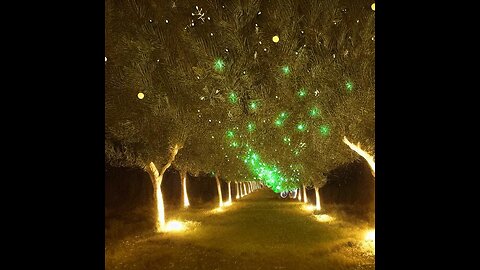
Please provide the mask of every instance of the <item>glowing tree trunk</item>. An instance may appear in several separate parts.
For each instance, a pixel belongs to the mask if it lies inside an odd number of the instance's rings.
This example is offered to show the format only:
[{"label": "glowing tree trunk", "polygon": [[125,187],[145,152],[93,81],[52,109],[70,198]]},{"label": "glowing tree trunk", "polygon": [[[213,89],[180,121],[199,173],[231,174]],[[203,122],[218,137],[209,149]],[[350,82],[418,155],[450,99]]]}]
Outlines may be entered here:
[{"label": "glowing tree trunk", "polygon": [[248,193],[251,193],[252,192],[250,182],[247,182]]},{"label": "glowing tree trunk", "polygon": [[179,148],[176,144],[168,161],[162,168],[160,173],[154,163],[150,162],[147,167],[147,171],[151,179],[154,191],[154,202],[156,207],[154,215],[155,215],[155,232],[161,232],[165,230],[165,215],[164,208],[163,195],[161,189],[161,185],[165,171],[169,168],[174,160],[177,153],[178,153]]},{"label": "glowing tree trunk", "polygon": [[239,185],[240,197],[242,198],[244,196],[243,191],[242,184],[240,181]]},{"label": "glowing tree trunk", "polygon": [[232,203],[231,192],[231,181],[228,181],[228,188],[229,194],[228,203],[230,204]]},{"label": "glowing tree trunk", "polygon": [[303,190],[303,197],[304,203],[308,203],[308,201],[306,193],[306,188],[304,184],[302,184]]},{"label": "glowing tree trunk", "polygon": [[236,199],[239,199],[240,197],[239,188],[238,183],[239,182],[235,181],[236,187]]},{"label": "glowing tree trunk", "polygon": [[354,151],[364,158],[367,162],[371,169],[372,174],[375,178],[375,164],[374,157],[362,149],[360,147],[360,143],[359,143],[356,145],[352,143],[344,136],[343,141],[346,144]]},{"label": "glowing tree trunk", "polygon": [[317,186],[313,187],[315,188],[316,202],[316,210],[319,211],[321,210],[320,199],[319,191],[319,187],[315,187]]},{"label": "glowing tree trunk", "polygon": [[180,173],[182,187],[183,193],[183,206],[184,208],[188,208],[190,205],[188,197],[187,189],[186,184],[187,176],[187,172],[183,170]]},{"label": "glowing tree trunk", "polygon": [[219,198],[219,207],[223,207],[223,202],[221,186],[220,181],[218,175],[218,173],[216,174],[215,175],[217,185],[217,189]]},{"label": "glowing tree trunk", "polygon": [[297,197],[300,202],[302,198],[302,192],[300,188],[298,188],[298,197]]},{"label": "glowing tree trunk", "polygon": [[244,191],[245,196],[248,195],[247,188],[246,189],[246,185],[247,184],[243,183]]}]

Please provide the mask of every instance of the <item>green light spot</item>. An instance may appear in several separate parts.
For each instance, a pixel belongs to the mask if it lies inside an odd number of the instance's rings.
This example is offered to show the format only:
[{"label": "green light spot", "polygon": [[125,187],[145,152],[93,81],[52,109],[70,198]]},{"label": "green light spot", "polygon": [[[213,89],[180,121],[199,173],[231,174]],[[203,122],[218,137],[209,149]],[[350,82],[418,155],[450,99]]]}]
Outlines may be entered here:
[{"label": "green light spot", "polygon": [[311,109],[310,108],[309,115],[314,118],[319,116],[320,112],[320,111],[316,106],[314,107]]},{"label": "green light spot", "polygon": [[306,96],[307,94],[307,90],[306,92],[305,88],[301,88],[298,92],[299,93],[297,93],[300,98],[302,98]]},{"label": "green light spot", "polygon": [[249,106],[251,108],[249,109],[256,110],[258,106],[256,102],[251,102]]},{"label": "green light spot", "polygon": [[287,75],[290,73],[290,69],[289,66],[283,66],[282,68],[282,72]]},{"label": "green light spot", "polygon": [[353,90],[353,83],[349,81],[347,81],[345,85],[345,86],[348,92],[349,91]]},{"label": "green light spot", "polygon": [[216,71],[223,71],[225,65],[223,60],[221,58],[217,58],[214,63],[214,67]]},{"label": "green light spot", "polygon": [[235,148],[239,146],[238,142],[235,141],[231,143],[230,146]]},{"label": "green light spot", "polygon": [[253,123],[249,123],[247,126],[247,128],[249,132],[253,132],[255,129],[255,124]]},{"label": "green light spot", "polygon": [[330,127],[326,124],[322,125],[320,127],[320,134],[323,136],[328,136],[330,132]]},{"label": "green light spot", "polygon": [[306,130],[306,124],[302,123],[299,123],[297,126],[297,130],[302,132]]},{"label": "green light spot", "polygon": [[233,138],[234,136],[234,132],[231,130],[230,130],[226,132],[226,136],[229,138]]},{"label": "green light spot", "polygon": [[229,99],[231,103],[237,103],[238,99],[236,94],[235,92],[231,92],[229,95]]},{"label": "green light spot", "polygon": [[284,112],[282,112],[282,114],[281,112],[275,121],[275,125],[278,127],[282,126],[284,122],[288,116],[288,114]]}]

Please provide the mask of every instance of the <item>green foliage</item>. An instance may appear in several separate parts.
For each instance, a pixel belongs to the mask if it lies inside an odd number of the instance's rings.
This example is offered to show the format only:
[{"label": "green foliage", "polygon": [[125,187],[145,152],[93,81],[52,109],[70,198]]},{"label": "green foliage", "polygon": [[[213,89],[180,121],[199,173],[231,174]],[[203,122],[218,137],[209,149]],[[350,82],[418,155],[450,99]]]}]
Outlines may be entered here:
[{"label": "green foliage", "polygon": [[[257,179],[269,181],[257,172],[252,173],[244,164],[242,157],[248,149],[254,149],[268,168],[277,168],[284,176],[279,190],[294,188],[303,183],[320,185],[328,171],[357,157],[342,142],[343,135],[355,142],[359,141],[373,152],[375,136],[374,37],[374,13],[367,1],[279,1],[245,1],[229,2],[224,9],[218,1],[181,2],[173,9],[169,1],[132,1],[122,2],[106,0],[106,54],[109,59],[105,66],[106,153],[107,161],[111,163],[136,166],[152,160],[162,163],[168,156],[169,149],[175,144],[183,145],[175,161],[175,166],[193,172],[218,172],[224,177],[238,181]],[[190,15],[195,5],[201,7],[211,19],[204,22]],[[276,34],[281,38],[277,44],[271,40]],[[140,101],[136,96],[139,91],[146,97]],[[193,17],[195,25],[190,24]]]}]

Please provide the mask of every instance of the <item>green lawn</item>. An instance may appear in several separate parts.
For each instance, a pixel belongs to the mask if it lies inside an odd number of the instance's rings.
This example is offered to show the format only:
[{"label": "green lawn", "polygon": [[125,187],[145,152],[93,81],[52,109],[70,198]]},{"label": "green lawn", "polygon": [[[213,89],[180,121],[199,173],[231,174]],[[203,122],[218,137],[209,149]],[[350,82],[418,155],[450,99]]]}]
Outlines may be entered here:
[{"label": "green lawn", "polygon": [[328,223],[319,222],[312,213],[303,209],[304,204],[296,201],[281,199],[270,190],[265,189],[256,191],[237,201],[218,214],[208,209],[191,209],[167,214],[167,220],[175,219],[187,221],[188,229],[182,232],[174,232],[162,234],[144,233],[129,237],[114,245],[106,245],[106,269],[275,269],[374,269],[374,257],[372,253],[371,244],[363,239],[368,226],[365,222],[359,221],[353,225],[352,220],[347,221],[334,213],[326,212],[337,219]]}]

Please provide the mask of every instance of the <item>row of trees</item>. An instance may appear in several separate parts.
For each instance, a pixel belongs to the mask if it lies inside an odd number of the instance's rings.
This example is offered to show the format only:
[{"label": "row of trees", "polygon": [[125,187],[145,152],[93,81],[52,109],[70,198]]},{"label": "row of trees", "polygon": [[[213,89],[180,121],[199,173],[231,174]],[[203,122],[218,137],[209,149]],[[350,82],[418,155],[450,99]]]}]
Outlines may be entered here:
[{"label": "row of trees", "polygon": [[[326,173],[336,167],[359,157],[351,149],[374,153],[374,13],[367,1],[348,1],[330,0],[319,3],[312,1],[258,1],[190,1],[174,2],[142,0],[116,1],[106,0],[106,23],[105,102],[106,118],[105,150],[107,162],[117,166],[134,166],[142,168],[150,174],[159,213],[156,231],[162,231],[164,224],[162,192],[160,188],[164,173],[171,165],[179,170],[183,182],[187,172],[197,176],[200,172],[214,172],[218,186],[221,177],[229,182],[261,181],[276,192],[303,187],[305,200],[305,186],[314,186],[317,194],[317,206],[320,207],[318,191],[326,182]],[[361,148],[353,144],[345,145],[347,140],[363,142]],[[279,36],[279,42],[272,42],[272,36]],[[184,195],[184,205],[188,204],[188,197]],[[219,207],[223,204],[220,193]]]}]

